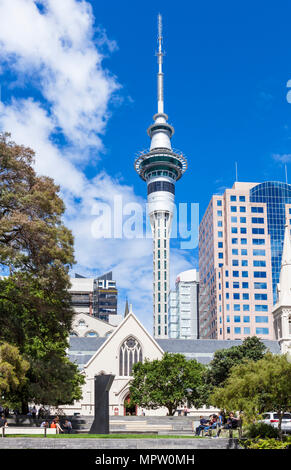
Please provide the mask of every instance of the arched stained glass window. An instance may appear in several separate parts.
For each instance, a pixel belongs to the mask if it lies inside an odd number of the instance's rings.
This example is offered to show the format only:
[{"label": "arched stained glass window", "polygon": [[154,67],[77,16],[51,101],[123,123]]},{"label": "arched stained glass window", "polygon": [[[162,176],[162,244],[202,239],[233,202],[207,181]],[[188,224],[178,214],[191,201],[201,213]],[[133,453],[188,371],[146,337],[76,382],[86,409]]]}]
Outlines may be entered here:
[{"label": "arched stained glass window", "polygon": [[138,341],[133,337],[128,337],[121,346],[119,354],[119,376],[128,376],[132,375],[132,366],[138,362],[142,362],[142,350],[140,345]]}]

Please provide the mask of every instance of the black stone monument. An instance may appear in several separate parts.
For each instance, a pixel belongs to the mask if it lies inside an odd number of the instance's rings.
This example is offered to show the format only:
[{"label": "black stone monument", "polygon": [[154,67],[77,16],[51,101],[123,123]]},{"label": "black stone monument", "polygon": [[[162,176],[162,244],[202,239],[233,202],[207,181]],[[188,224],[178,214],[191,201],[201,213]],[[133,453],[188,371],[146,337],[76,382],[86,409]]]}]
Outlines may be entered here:
[{"label": "black stone monument", "polygon": [[109,434],[109,391],[115,377],[114,375],[107,375],[96,375],[94,384],[95,388],[95,413],[94,420],[91,427],[90,432],[92,434]]}]

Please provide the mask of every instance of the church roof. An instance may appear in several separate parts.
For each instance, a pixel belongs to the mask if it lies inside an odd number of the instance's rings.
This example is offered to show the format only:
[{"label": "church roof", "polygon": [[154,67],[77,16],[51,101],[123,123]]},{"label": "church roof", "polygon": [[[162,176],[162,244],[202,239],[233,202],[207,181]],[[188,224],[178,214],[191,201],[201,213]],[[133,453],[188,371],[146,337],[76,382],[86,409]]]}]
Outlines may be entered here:
[{"label": "church roof", "polygon": [[[198,339],[194,340],[172,339],[161,339],[156,341],[165,352],[178,353],[184,354],[187,359],[196,359],[199,363],[207,364],[211,361],[215,352],[222,349],[227,349],[242,344],[243,340],[218,340]],[[280,354],[280,348],[277,341],[263,340],[263,342],[270,352],[276,354]]]},{"label": "church roof", "polygon": [[69,341],[69,349],[68,356],[70,361],[76,363],[81,370],[85,365],[106,340],[106,337],[84,337],[70,336]]},{"label": "church roof", "polygon": [[[187,359],[194,359],[203,364],[208,364],[212,359],[215,351],[228,348],[242,344],[242,340],[212,340],[202,339],[194,340],[172,339],[157,339],[156,341],[163,351],[167,352],[184,354]],[[81,370],[82,369],[108,338],[84,337],[78,337],[72,336],[70,338],[69,359],[77,364]],[[270,352],[276,354],[280,354],[280,348],[277,341],[263,340],[263,342]]]}]

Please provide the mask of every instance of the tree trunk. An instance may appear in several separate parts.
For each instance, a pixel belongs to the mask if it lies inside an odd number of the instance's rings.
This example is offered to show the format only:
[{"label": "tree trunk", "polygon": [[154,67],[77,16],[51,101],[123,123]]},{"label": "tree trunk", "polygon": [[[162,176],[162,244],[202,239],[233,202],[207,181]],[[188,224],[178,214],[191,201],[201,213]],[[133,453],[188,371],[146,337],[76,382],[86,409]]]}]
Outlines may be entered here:
[{"label": "tree trunk", "polygon": [[277,414],[279,415],[279,419],[278,428],[280,440],[282,441],[282,424],[283,414],[284,413],[280,412]]}]

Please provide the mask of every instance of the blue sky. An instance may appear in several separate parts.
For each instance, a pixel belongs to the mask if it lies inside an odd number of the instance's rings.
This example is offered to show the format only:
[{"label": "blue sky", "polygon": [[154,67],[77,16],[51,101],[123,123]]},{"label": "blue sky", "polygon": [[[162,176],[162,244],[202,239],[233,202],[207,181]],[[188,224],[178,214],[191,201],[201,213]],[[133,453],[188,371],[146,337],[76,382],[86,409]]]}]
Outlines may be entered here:
[{"label": "blue sky", "polygon": [[[146,184],[138,178],[133,166],[135,153],[150,146],[146,130],[156,110],[156,24],[158,12],[163,15],[165,92],[165,109],[175,129],[172,145],[183,151],[188,159],[188,170],[177,184],[175,201],[199,203],[201,217],[213,193],[221,192],[234,183],[236,161],[238,165],[238,179],[244,181],[285,180],[285,162],[290,168],[291,107],[287,100],[287,83],[291,76],[290,2],[255,1],[234,2],[226,1],[149,1],[145,2],[128,1],[28,0],[0,0],[0,79],[1,83],[0,128],[11,132],[14,140],[36,149],[36,168],[38,172],[52,176],[60,186],[66,205],[65,222],[74,232],[77,264],[73,270],[90,277],[112,268],[120,289],[119,307],[122,314],[126,294],[133,305],[133,309],[148,329],[152,329],[151,285],[152,279],[151,240],[95,240],[91,233],[93,202],[111,203],[113,195],[122,195],[124,201],[144,203],[146,196]],[[198,266],[197,250],[180,250],[178,242],[172,242],[172,282],[181,270]]]}]

